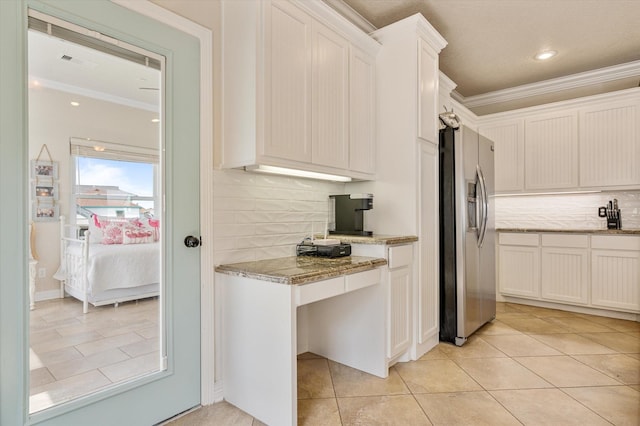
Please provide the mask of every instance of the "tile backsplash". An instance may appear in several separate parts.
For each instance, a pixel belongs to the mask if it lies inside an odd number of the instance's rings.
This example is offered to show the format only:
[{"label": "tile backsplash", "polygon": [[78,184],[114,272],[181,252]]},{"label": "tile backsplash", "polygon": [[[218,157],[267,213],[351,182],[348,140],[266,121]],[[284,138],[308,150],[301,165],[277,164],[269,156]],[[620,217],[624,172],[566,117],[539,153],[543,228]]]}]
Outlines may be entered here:
[{"label": "tile backsplash", "polygon": [[607,192],[576,194],[509,196],[500,196],[495,198],[496,228],[532,228],[555,229],[606,229],[606,218],[598,218],[598,207],[607,205],[609,200],[617,199],[621,213],[623,229],[640,229],[640,191],[618,191],[614,192]]},{"label": "tile backsplash", "polygon": [[295,245],[313,232],[323,232],[328,215],[328,195],[333,194],[343,194],[345,189],[345,184],[299,178],[253,173],[237,170],[215,170],[214,175],[214,263],[219,264],[258,260],[295,255]]},{"label": "tile backsplash", "polygon": [[[328,217],[328,195],[345,193],[345,184],[273,175],[265,175],[237,170],[215,170],[214,175],[214,262],[218,264],[267,259],[295,255],[295,245],[313,232],[322,232]],[[595,229],[606,229],[606,219],[598,217],[598,207],[606,205],[609,200],[617,198],[621,212],[623,229],[640,229],[640,191],[620,191],[595,193],[550,195],[504,196],[495,198],[497,228]]]}]

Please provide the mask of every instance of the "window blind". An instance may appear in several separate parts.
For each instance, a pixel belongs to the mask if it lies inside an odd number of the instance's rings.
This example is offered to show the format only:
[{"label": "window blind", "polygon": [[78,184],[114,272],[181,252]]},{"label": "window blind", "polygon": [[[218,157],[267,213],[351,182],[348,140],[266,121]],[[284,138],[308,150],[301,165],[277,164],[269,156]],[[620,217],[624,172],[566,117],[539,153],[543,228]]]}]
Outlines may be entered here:
[{"label": "window blind", "polygon": [[150,163],[159,164],[159,150],[145,147],[127,145],[90,139],[84,139],[74,137],[70,139],[70,154],[77,156],[124,161]]}]

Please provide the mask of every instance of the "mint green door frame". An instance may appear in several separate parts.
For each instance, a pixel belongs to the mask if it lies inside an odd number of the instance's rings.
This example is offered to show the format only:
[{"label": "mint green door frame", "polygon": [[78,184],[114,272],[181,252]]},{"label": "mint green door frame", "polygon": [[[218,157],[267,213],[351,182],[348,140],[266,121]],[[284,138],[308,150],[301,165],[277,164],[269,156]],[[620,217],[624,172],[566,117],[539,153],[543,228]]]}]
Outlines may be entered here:
[{"label": "mint green door frame", "polygon": [[[105,0],[0,0],[0,46],[3,57],[0,63],[0,425],[44,424],[48,425],[103,424],[149,425],[164,419],[200,403],[200,254],[198,249],[188,249],[181,243],[185,235],[199,233],[199,45],[195,38]],[[27,267],[28,183],[27,42],[27,8],[31,8],[157,53],[167,57],[164,127],[166,146],[165,178],[166,182],[165,238],[167,247],[165,260],[166,296],[162,299],[165,304],[169,363],[167,370],[147,378],[28,416],[28,286]]]}]

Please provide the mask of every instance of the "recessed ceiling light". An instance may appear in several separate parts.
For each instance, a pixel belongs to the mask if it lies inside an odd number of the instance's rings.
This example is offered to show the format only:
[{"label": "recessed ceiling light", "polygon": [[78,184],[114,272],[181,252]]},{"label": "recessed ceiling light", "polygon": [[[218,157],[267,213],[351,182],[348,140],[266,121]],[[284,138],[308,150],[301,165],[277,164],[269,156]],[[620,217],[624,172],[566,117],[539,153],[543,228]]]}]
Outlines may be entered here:
[{"label": "recessed ceiling light", "polygon": [[80,105],[79,102],[73,101],[71,101],[70,104],[75,107],[79,106]]},{"label": "recessed ceiling light", "polygon": [[557,51],[553,50],[545,50],[547,51],[543,51],[535,55],[535,59],[540,60],[546,60],[551,58],[557,55]]},{"label": "recessed ceiling light", "polygon": [[157,118],[153,118],[152,120],[151,118],[151,122],[156,123],[157,123],[161,120]]}]

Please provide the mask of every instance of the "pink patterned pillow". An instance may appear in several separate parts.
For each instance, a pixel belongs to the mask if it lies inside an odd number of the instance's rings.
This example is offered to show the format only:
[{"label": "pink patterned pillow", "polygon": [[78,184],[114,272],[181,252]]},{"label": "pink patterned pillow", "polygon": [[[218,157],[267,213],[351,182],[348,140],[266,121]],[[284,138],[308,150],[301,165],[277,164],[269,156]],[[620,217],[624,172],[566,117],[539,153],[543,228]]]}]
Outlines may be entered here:
[{"label": "pink patterned pillow", "polygon": [[135,244],[150,243],[154,242],[153,235],[153,231],[143,226],[134,226],[128,225],[123,230],[123,237],[122,244]]},{"label": "pink patterned pillow", "polygon": [[93,215],[92,220],[95,229],[99,231],[101,235],[101,243],[110,245],[115,244],[131,244],[150,243],[158,240],[157,237],[158,233],[159,221],[157,221],[153,224],[149,221],[138,218],[118,218],[103,216]]},{"label": "pink patterned pillow", "polygon": [[148,218],[148,223],[151,228],[153,232],[153,241],[155,242],[159,241],[160,233],[159,227],[160,225],[160,220],[158,219],[154,219]]},{"label": "pink patterned pillow", "polygon": [[118,222],[114,221],[102,226],[103,238],[102,243],[110,245],[113,244],[123,244],[123,232],[126,222]]}]

